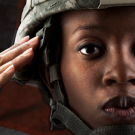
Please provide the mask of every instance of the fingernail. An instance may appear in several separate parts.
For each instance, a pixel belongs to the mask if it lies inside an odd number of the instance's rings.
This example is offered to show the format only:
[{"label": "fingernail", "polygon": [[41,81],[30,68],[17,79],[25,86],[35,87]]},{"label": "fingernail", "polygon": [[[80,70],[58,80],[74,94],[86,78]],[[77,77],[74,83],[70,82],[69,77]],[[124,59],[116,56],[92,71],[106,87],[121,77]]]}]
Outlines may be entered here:
[{"label": "fingernail", "polygon": [[32,49],[33,48],[29,48],[29,49],[25,51],[22,55],[25,55],[31,53]]},{"label": "fingernail", "polygon": [[8,67],[4,72],[8,72],[14,69],[14,66],[12,65]]},{"label": "fingernail", "polygon": [[31,37],[27,36],[23,38],[22,38],[19,43],[20,44],[24,42],[25,40],[29,40],[29,38]]},{"label": "fingernail", "polygon": [[35,37],[28,41],[28,43],[32,43],[36,42],[39,37],[37,37],[39,36]]}]

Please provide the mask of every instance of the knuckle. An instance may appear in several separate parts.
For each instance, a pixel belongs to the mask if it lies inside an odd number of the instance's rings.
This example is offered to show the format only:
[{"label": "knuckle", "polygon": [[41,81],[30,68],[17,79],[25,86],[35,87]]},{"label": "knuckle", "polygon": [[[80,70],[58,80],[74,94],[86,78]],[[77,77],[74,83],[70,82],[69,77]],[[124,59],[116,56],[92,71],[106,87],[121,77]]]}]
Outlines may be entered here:
[{"label": "knuckle", "polygon": [[13,59],[11,62],[10,60],[7,64],[6,63],[4,67],[5,69],[12,65],[14,65]]},{"label": "knuckle", "polygon": [[17,60],[15,59],[17,58],[13,59],[10,63],[11,64],[15,64]]},{"label": "knuckle", "polygon": [[17,49],[17,46],[18,48],[20,44],[18,43],[17,43],[13,45],[9,48],[10,50]]},{"label": "knuckle", "polygon": [[18,55],[22,53],[23,49],[23,48],[19,46],[19,47],[16,48],[15,47],[13,51],[18,54]]},{"label": "knuckle", "polygon": [[10,61],[6,64],[11,65],[14,63],[12,61],[14,60]]},{"label": "knuckle", "polygon": [[16,51],[20,53],[22,50],[21,46],[17,46],[19,47],[15,48]]},{"label": "knuckle", "polygon": [[12,46],[11,45],[10,50],[14,49],[19,45],[16,44]]},{"label": "knuckle", "polygon": [[24,44],[19,46],[18,46],[15,48],[18,53],[21,54],[25,51],[27,50],[25,49],[29,47],[29,44],[26,45],[28,46],[24,46]]}]

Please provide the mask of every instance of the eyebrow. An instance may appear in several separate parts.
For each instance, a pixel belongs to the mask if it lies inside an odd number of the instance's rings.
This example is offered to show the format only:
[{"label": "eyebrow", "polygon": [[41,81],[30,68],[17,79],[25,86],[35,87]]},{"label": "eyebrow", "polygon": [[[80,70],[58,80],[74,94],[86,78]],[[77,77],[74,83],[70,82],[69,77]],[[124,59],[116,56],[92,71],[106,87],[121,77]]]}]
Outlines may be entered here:
[{"label": "eyebrow", "polygon": [[80,26],[76,28],[73,32],[74,35],[77,31],[82,30],[90,30],[94,29],[98,30],[102,28],[96,25],[80,25]]}]

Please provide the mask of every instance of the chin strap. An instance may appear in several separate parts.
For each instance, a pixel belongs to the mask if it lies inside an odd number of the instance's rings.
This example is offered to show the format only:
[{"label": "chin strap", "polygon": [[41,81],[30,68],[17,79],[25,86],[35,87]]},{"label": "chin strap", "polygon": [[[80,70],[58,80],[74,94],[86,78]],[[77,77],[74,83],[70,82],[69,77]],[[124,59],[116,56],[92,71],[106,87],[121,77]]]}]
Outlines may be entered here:
[{"label": "chin strap", "polygon": [[65,128],[65,127],[69,129],[71,131],[76,135],[88,135],[91,131],[78,117],[65,106],[64,97],[61,91],[62,87],[61,89],[60,80],[61,82],[60,66],[57,64],[56,64],[50,67],[50,81],[53,85],[54,87],[55,95],[57,102],[55,102],[51,99],[50,98],[51,113],[50,118],[51,126],[51,130],[61,130]]},{"label": "chin strap", "polygon": [[[62,124],[67,128],[71,131],[76,135],[89,135],[89,134],[91,131],[77,116],[66,107],[58,102],[55,105],[55,103],[51,105],[51,109],[52,109],[54,113],[52,114],[51,115],[51,119],[53,123],[53,125],[54,125],[58,127]],[[55,122],[56,120],[59,121],[59,125],[57,122],[57,124]],[[52,100],[51,103],[53,103]],[[61,124],[60,123],[61,121]]]},{"label": "chin strap", "polygon": [[109,126],[101,128],[94,130],[89,134],[87,135],[135,135],[135,125],[122,125],[118,126]]},{"label": "chin strap", "polygon": [[60,127],[61,127],[62,130],[62,126],[63,128],[62,124],[68,129],[74,133],[76,135],[135,135],[135,125],[129,125],[113,126],[108,126],[101,128],[95,129],[93,130],[87,127],[77,116],[66,107],[63,105],[61,105],[58,101],[56,104],[52,104],[51,106],[54,111],[54,112],[51,116],[52,122],[54,119],[54,124],[56,120],[57,121],[57,125],[56,123],[55,126]]}]

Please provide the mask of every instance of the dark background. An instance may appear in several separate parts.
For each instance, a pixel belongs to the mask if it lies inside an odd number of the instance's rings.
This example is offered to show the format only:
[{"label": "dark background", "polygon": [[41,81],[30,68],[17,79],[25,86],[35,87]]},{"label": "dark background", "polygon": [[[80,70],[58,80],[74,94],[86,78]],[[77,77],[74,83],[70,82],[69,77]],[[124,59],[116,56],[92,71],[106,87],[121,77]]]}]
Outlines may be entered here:
[{"label": "dark background", "polygon": [[0,0],[0,52],[11,46],[14,42],[14,37],[16,33],[16,31],[20,23],[21,14],[24,6],[26,2],[26,0]]}]

